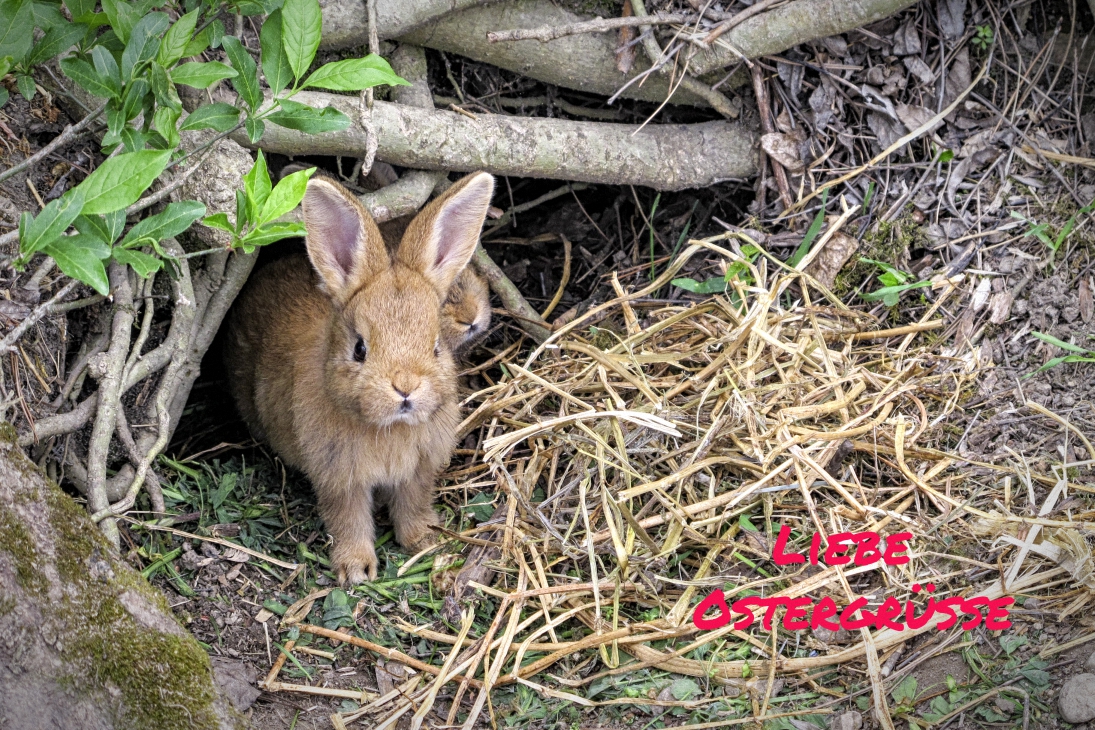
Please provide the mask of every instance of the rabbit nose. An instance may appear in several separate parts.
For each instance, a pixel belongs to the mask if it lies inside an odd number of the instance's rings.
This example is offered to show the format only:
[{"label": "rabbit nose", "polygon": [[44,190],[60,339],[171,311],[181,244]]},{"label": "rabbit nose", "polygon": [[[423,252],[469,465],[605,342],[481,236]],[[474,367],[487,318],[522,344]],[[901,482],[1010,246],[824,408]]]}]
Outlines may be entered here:
[{"label": "rabbit nose", "polygon": [[418,379],[404,376],[394,379],[391,384],[393,389],[402,400],[399,407],[400,412],[409,412],[415,407],[411,397],[420,384]]}]

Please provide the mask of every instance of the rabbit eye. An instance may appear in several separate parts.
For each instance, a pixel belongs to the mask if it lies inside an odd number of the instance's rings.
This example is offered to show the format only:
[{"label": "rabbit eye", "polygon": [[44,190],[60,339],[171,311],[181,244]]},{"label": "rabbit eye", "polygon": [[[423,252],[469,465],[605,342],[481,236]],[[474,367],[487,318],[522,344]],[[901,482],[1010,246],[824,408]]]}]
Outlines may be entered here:
[{"label": "rabbit eye", "polygon": [[362,363],[366,360],[367,354],[367,347],[363,338],[359,336],[355,345],[353,355],[355,362]]}]

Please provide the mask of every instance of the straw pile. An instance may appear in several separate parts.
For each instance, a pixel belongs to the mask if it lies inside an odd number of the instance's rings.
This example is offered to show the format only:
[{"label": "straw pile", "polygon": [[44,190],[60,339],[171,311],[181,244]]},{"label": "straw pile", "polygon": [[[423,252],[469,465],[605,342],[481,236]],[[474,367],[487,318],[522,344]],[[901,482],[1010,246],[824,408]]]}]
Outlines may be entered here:
[{"label": "straw pile", "polygon": [[[827,645],[819,636],[750,628],[700,632],[691,621],[695,605],[717,587],[732,601],[745,590],[790,597],[831,595],[840,606],[866,594],[875,608],[887,595],[908,601],[913,582],[935,581],[938,597],[967,589],[993,598],[1004,593],[999,583],[970,587],[970,580],[997,570],[939,542],[945,536],[971,541],[970,516],[1007,525],[1023,519],[973,507],[991,467],[952,469],[957,460],[940,449],[946,423],[976,372],[976,357],[948,357],[909,347],[918,333],[935,328],[934,307],[920,323],[885,331],[865,314],[851,310],[807,276],[763,255],[752,264],[739,254],[738,241],[731,234],[692,243],[661,276],[643,290],[619,296],[558,331],[524,360],[503,363],[507,378],[473,397],[479,404],[464,423],[464,431],[481,435],[480,482],[493,482],[500,497],[495,517],[461,536],[474,547],[459,579],[489,598],[476,604],[451,605],[450,624],[463,627],[457,636],[440,625],[395,624],[447,652],[445,666],[424,668],[400,694],[379,698],[338,722],[364,718],[371,727],[393,727],[398,718],[413,715],[418,728],[448,681],[458,682],[449,724],[468,691],[475,697],[464,728],[472,728],[493,688],[519,682],[545,696],[597,706],[583,695],[591,682],[649,667],[709,680],[722,697],[748,692],[754,716],[778,717],[769,704],[788,674],[824,694],[836,695],[806,671],[865,658],[877,707],[886,708],[880,665],[902,643],[923,631],[863,630],[842,647]],[[784,523],[801,532],[912,531],[912,562],[898,566],[774,566],[768,540]],[[698,253],[742,273],[730,281],[726,294],[697,302],[650,300]],[[698,708],[715,701],[711,696],[679,701],[661,696],[608,701]],[[1011,593],[1064,571],[1020,576],[1018,564],[1007,585]],[[468,470],[453,471],[461,476],[449,495],[461,493]],[[582,639],[560,640],[565,628]],[[472,633],[473,622],[489,629]]]}]

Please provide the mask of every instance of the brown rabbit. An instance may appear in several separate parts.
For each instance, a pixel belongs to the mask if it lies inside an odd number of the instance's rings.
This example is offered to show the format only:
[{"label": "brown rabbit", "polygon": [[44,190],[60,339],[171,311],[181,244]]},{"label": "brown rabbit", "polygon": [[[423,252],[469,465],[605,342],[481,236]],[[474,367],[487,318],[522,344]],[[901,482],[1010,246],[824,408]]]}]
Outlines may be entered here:
[{"label": "brown rabbit", "polygon": [[487,282],[469,266],[462,271],[453,284],[441,309],[441,337],[443,344],[455,354],[460,354],[485,335],[491,322],[490,292]]},{"label": "brown rabbit", "polygon": [[257,438],[265,438],[287,462],[307,473],[316,490],[320,513],[334,540],[332,563],[342,583],[376,579],[378,565],[374,547],[373,501],[387,504],[399,544],[412,548],[432,540],[429,526],[438,522],[432,507],[435,477],[451,457],[458,422],[457,391],[451,353],[440,341],[441,304],[474,251],[493,191],[494,178],[477,172],[462,179],[424,209],[408,227],[398,248],[390,254],[372,217],[344,187],[326,178],[312,178],[303,201],[308,256],[287,257],[256,272],[232,312],[226,349],[226,363],[233,397]]}]

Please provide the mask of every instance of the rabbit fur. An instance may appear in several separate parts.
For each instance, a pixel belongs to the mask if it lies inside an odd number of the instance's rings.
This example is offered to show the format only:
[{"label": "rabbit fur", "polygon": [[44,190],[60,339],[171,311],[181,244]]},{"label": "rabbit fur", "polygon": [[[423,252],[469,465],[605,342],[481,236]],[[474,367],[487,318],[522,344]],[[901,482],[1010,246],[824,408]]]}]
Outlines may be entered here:
[{"label": "rabbit fur", "polygon": [[310,180],[302,205],[307,232],[307,256],[287,257],[257,271],[231,312],[225,352],[230,389],[240,411],[256,438],[267,440],[286,462],[306,473],[314,486],[320,513],[334,541],[331,560],[341,583],[357,583],[377,577],[373,507],[386,503],[399,543],[413,550],[432,541],[431,526],[439,521],[432,507],[436,477],[450,459],[459,418],[455,367],[450,349],[442,344],[441,307],[474,252],[494,188],[494,177],[482,172],[468,175],[432,202],[409,224],[398,246],[389,252],[373,218],[350,192],[334,181],[319,176]]},{"label": "rabbit fur", "polygon": [[487,333],[491,320],[490,293],[488,283],[469,266],[462,271],[453,284],[441,309],[441,336],[443,344],[455,354],[462,354]]}]

